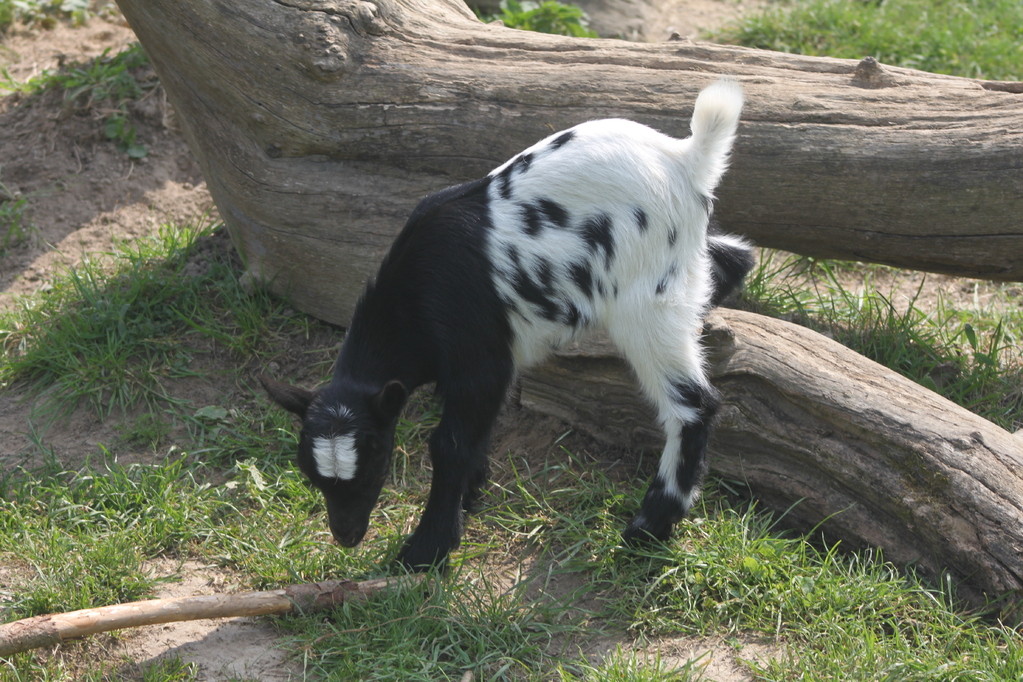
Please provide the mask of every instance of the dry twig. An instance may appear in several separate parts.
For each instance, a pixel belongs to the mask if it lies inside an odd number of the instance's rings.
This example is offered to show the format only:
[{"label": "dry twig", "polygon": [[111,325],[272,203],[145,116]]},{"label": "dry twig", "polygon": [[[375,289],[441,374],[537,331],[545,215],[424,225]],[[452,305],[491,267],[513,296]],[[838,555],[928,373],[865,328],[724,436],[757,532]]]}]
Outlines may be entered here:
[{"label": "dry twig", "polygon": [[201,619],[298,613],[329,609],[346,601],[364,599],[379,591],[398,585],[409,585],[421,582],[422,574],[398,578],[384,578],[359,582],[339,581],[292,585],[278,590],[232,594],[207,595],[149,600],[62,613],[38,616],[0,625],[0,657],[35,648],[55,645],[67,640],[108,631],[139,626]]}]

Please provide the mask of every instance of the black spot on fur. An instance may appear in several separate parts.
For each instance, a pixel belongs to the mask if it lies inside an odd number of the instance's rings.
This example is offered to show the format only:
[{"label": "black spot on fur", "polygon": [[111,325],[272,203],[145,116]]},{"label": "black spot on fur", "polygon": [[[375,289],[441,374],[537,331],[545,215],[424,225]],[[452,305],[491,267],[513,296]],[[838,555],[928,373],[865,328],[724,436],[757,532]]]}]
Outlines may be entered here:
[{"label": "black spot on fur", "polygon": [[711,274],[713,289],[711,304],[717,306],[729,296],[741,283],[744,278],[755,265],[753,253],[751,249],[717,241],[712,235],[708,240],[708,252],[711,258]]},{"label": "black spot on fur", "polygon": [[567,211],[557,202],[547,199],[540,199],[532,204],[519,204],[523,222],[523,228],[526,234],[532,237],[538,236],[544,228],[550,226],[563,228],[568,225],[569,217]]},{"label": "black spot on fur", "polygon": [[605,260],[605,268],[609,268],[614,257],[615,247],[613,228],[610,216],[605,213],[601,213],[586,220],[582,226],[582,235],[590,250],[595,253],[598,249],[603,251]]},{"label": "black spot on fur", "polygon": [[499,184],[499,191],[502,198],[507,200],[512,198],[513,190],[512,176],[517,173],[520,174],[525,173],[529,168],[533,159],[532,154],[522,154],[513,161],[505,166],[503,170],[497,176]]},{"label": "black spot on fur", "polygon": [[697,407],[701,402],[704,391],[697,385],[685,380],[679,380],[672,383],[671,388],[672,388],[671,399],[676,403],[692,407]]},{"label": "black spot on fur", "polygon": [[544,227],[544,222],[540,211],[536,205],[530,204],[520,204],[520,208],[524,225],[524,230],[526,234],[532,237],[537,237]]},{"label": "black spot on fur", "polygon": [[684,425],[681,432],[682,444],[682,464],[676,472],[676,478],[679,488],[684,491],[691,491],[698,490],[701,486],[708,469],[706,450],[710,433],[710,425],[717,410],[718,401],[715,395],[712,403],[704,407],[700,412],[701,418],[695,423]]},{"label": "black spot on fur", "polygon": [[670,397],[675,403],[696,409],[704,420],[715,412],[719,403],[717,392],[712,388],[703,387],[687,379],[675,380],[671,385],[672,391]]},{"label": "black spot on fur", "polygon": [[529,274],[521,268],[517,268],[512,278],[512,285],[518,295],[525,301],[533,306],[542,317],[549,320],[558,320],[560,309],[556,302],[549,297],[547,292],[537,284]]},{"label": "black spot on fur", "polygon": [[675,278],[677,274],[677,264],[673,264],[660,280],[656,286],[656,294],[659,296],[664,294],[664,293]]},{"label": "black spot on fur", "polygon": [[582,326],[584,323],[581,312],[575,304],[570,302],[566,304],[561,321],[562,323],[572,327]]},{"label": "black spot on fur", "polygon": [[569,276],[576,285],[588,298],[592,299],[594,283],[589,264],[585,263],[573,263],[568,267]]},{"label": "black spot on fur", "polygon": [[668,244],[669,248],[673,248],[677,241],[678,236],[678,232],[677,228],[673,226],[669,231],[668,236]]},{"label": "black spot on fur", "polygon": [[554,289],[555,273],[551,262],[542,258],[538,260],[532,272],[527,270],[517,249],[509,244],[505,249],[509,259],[512,263],[512,269],[506,275],[514,290],[521,299],[535,309],[537,313],[546,319],[553,320],[558,319],[561,310],[554,297]]},{"label": "black spot on fur", "polygon": [[549,222],[559,227],[563,228],[567,226],[569,221],[569,216],[567,211],[561,205],[554,201],[547,199],[539,199],[537,203],[539,210],[545,215]]},{"label": "black spot on fur", "polygon": [[572,129],[564,132],[550,142],[550,150],[559,149],[574,138],[575,133]]},{"label": "black spot on fur", "polygon": [[637,222],[637,225],[641,233],[646,231],[648,227],[648,214],[641,208],[637,206],[634,210],[634,214]]},{"label": "black spot on fur", "polygon": [[521,261],[518,249],[514,244],[505,244],[505,252],[515,268],[521,270]]},{"label": "black spot on fur", "polygon": [[509,164],[498,174],[499,192],[502,198],[507,200],[511,198],[512,192],[511,176],[514,170],[514,164]]},{"label": "black spot on fur", "polygon": [[554,269],[550,261],[542,257],[538,259],[536,267],[536,278],[540,283],[547,294],[553,292],[555,279]]}]

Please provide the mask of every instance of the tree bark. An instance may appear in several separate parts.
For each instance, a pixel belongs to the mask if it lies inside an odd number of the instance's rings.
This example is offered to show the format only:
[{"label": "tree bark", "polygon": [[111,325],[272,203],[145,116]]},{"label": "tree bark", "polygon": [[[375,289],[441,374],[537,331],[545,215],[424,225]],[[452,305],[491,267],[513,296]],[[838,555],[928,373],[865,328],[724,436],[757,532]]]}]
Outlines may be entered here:
[{"label": "tree bark", "polygon": [[388,589],[398,584],[414,584],[422,581],[422,574],[399,578],[384,578],[360,582],[338,581],[292,585],[278,590],[232,594],[207,595],[149,600],[33,617],[0,625],[0,657],[35,648],[55,645],[68,640],[114,630],[148,625],[204,619],[312,612],[336,607],[347,601],[364,599],[381,590]]},{"label": "tree bark", "polygon": [[647,44],[563,38],[480,24],[458,0],[183,0],[179,2],[117,1],[154,63],[232,237],[254,277],[267,280],[303,309],[331,322],[346,323],[357,294],[418,199],[441,187],[483,174],[548,133],[591,118],[623,115],[684,138],[695,94],[716,77],[734,76],[749,96],[731,169],[719,191],[718,215],[727,229],[751,236],[757,243],[810,255],[883,262],[905,267],[994,279],[1023,280],[1023,84],[982,82],[846,60],[807,57],[689,42]]},{"label": "tree bark", "polygon": [[[987,599],[1004,599],[1007,607],[1018,609],[1023,592],[1023,440],[895,373],[814,332],[786,322],[739,311],[719,310],[710,315],[705,337],[709,349],[711,376],[725,398],[710,446],[711,469],[726,478],[744,483],[761,505],[785,513],[782,524],[802,529],[819,528],[826,537],[859,546],[882,547],[886,558],[935,578],[947,570],[960,586],[960,594],[975,605]],[[663,440],[628,368],[605,340],[589,339],[558,354],[553,362],[523,376],[520,401],[525,407],[556,416],[609,443],[647,449],[659,448]]]}]

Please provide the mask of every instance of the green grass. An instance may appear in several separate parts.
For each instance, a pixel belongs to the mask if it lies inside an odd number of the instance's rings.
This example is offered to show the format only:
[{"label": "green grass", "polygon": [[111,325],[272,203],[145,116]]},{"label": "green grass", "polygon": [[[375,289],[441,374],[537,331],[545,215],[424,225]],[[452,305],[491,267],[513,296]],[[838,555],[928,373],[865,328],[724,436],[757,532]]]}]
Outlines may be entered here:
[{"label": "green grass", "polygon": [[[925,309],[916,303],[926,279],[914,298],[902,305],[895,305],[890,294],[876,288],[869,274],[885,270],[884,266],[870,266],[781,255],[765,250],[756,270],[749,276],[745,296],[748,306],[774,316],[783,317],[823,332],[847,346],[1009,430],[1023,429],[1023,312],[1009,303],[1004,310],[956,310],[939,297],[937,303]],[[862,285],[852,289],[843,283],[843,272],[865,273]],[[1011,302],[1013,294],[1005,293],[1002,298]]]},{"label": "green grass", "polygon": [[6,357],[0,367],[0,386],[26,381],[49,395],[49,406],[56,412],[84,401],[103,416],[141,402],[153,406],[170,399],[161,380],[196,375],[197,347],[180,342],[186,336],[239,353],[248,353],[281,323],[283,304],[263,294],[251,295],[242,290],[229,259],[213,260],[199,277],[186,276],[190,256],[202,241],[211,238],[214,226],[185,227],[162,226],[153,237],[122,244],[116,252],[81,264],[58,278],[43,299],[25,305],[13,314],[0,315],[0,345]]},{"label": "green grass", "polygon": [[0,0],[0,34],[5,33],[15,21],[32,26],[51,28],[59,21],[68,21],[75,25],[83,24],[91,15],[111,12],[112,3],[89,0]]},{"label": "green grass", "polygon": [[585,13],[580,7],[569,3],[562,3],[555,0],[543,0],[539,2],[511,0],[501,0],[501,14],[494,17],[480,17],[486,21],[501,20],[505,27],[567,36],[596,38],[597,34],[588,28]]},{"label": "green grass", "polygon": [[[705,661],[663,660],[656,656],[662,638],[710,637],[731,642],[741,660],[744,640],[765,639],[779,647],[774,656],[744,663],[760,679],[1019,679],[1023,672],[1023,643],[1013,631],[961,610],[950,585],[933,586],[890,565],[877,553],[853,553],[779,530],[773,515],[730,502],[730,484],[712,481],[697,513],[667,545],[636,551],[619,546],[619,531],[639,502],[649,472],[634,465],[610,464],[587,454],[551,447],[552,456],[495,453],[495,479],[446,576],[435,576],[423,587],[398,590],[363,604],[349,604],[332,613],[275,619],[285,649],[296,652],[310,678],[422,680],[459,679],[469,670],[479,679],[632,680],[698,679]],[[189,357],[215,346],[245,367],[266,358],[275,339],[306,332],[302,318],[285,315],[273,298],[240,292],[236,265],[210,244],[213,228],[163,228],[150,240],[124,247],[104,266],[88,262],[58,280],[49,294],[4,319],[6,353],[0,362],[5,381],[29,381],[63,400],[86,403],[102,414],[124,414],[116,441],[96,449],[81,467],[66,471],[38,437],[36,459],[51,463],[33,470],[8,470],[0,480],[0,563],[5,569],[0,605],[3,620],[143,598],[158,586],[147,566],[155,558],[192,559],[230,571],[244,588],[260,589],[342,576],[359,579],[390,572],[408,522],[418,515],[429,477],[422,463],[429,427],[437,422],[437,404],[418,396],[400,425],[393,472],[364,544],[352,551],[331,544],[320,495],[310,489],[291,462],[296,431],[292,419],[259,397],[259,389],[243,378],[229,405],[199,405],[162,398],[177,368],[189,369]],[[69,658],[37,652],[13,656],[0,674],[4,679],[102,679],[116,664],[78,666]],[[196,679],[195,668],[173,660],[146,668],[150,680]],[[116,453],[129,447],[149,452],[146,463],[121,464]],[[62,650],[92,656],[87,642],[64,644]],[[90,383],[81,365],[108,368]],[[202,248],[213,254],[204,268],[194,256]]]},{"label": "green grass", "polygon": [[[851,555],[776,531],[771,515],[732,507],[712,484],[698,520],[682,525],[676,541],[646,552],[627,551],[617,545],[623,511],[637,503],[641,482],[588,475],[593,462],[565,453],[564,460],[504,480],[486,500],[490,507],[469,525],[469,543],[456,557],[451,576],[435,576],[423,587],[397,590],[364,603],[350,603],[331,613],[276,619],[285,649],[302,653],[306,673],[315,679],[452,680],[471,670],[479,679],[645,680],[698,679],[699,661],[674,667],[645,655],[663,636],[768,637],[784,645],[776,659],[748,665],[764,679],[943,679],[1016,680],[1023,672],[1023,646],[1011,630],[956,612],[953,597],[900,573],[874,555]],[[149,464],[122,466],[107,460],[81,472],[45,471],[12,475],[4,482],[0,550],[3,563],[26,567],[24,579],[4,605],[3,619],[142,598],[156,586],[142,568],[153,557],[194,558],[232,570],[252,588],[346,576],[360,578],[380,574],[400,542],[400,520],[414,513],[408,499],[418,496],[426,476],[385,491],[374,532],[361,549],[346,552],[328,543],[319,499],[287,462],[291,444],[281,437],[260,460],[248,460],[213,477],[196,452]],[[75,670],[59,672],[60,657],[23,653],[9,664],[27,680],[46,670],[52,679],[77,679]],[[497,581],[487,563],[507,552],[529,560],[522,567],[524,580],[514,584]],[[252,449],[267,450],[261,438],[277,417],[258,412],[246,416],[253,427]],[[173,667],[149,679],[171,680],[182,671]],[[608,642],[608,653],[586,651],[595,640]]]},{"label": "green grass", "polygon": [[149,151],[138,140],[129,109],[130,103],[141,98],[158,86],[157,78],[150,72],[143,73],[142,69],[150,62],[138,42],[117,53],[110,54],[109,48],[96,58],[84,62],[65,65],[54,71],[47,70],[23,83],[16,82],[4,71],[0,71],[0,89],[32,96],[54,91],[63,93],[64,108],[79,115],[93,114],[100,120],[104,136],[115,144],[128,156],[136,159],[145,157]]},{"label": "green grass", "polygon": [[883,63],[960,76],[1000,80],[1021,80],[1023,76],[1023,6],[1016,0],[806,0],[783,3],[718,34],[714,39],[760,48],[800,54],[858,59],[871,55]]},{"label": "green grass", "polygon": [[27,202],[25,198],[10,191],[4,184],[0,181],[0,257],[9,249],[18,246],[28,239],[31,228],[24,215]]}]

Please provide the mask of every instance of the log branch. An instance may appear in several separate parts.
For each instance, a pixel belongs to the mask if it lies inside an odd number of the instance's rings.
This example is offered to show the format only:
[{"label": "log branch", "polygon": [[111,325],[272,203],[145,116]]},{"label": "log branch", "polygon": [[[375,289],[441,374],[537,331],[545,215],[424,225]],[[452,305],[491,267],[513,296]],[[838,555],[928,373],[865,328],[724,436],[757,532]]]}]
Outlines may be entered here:
[{"label": "log branch", "polygon": [[719,190],[718,215],[727,229],[748,235],[758,243],[810,255],[882,262],[906,267],[995,279],[1023,280],[1023,162],[1023,96],[1009,85],[936,75],[863,61],[816,58],[692,42],[652,44],[564,38],[480,24],[458,0],[183,0],[179,2],[117,1],[156,67],[221,214],[253,277],[268,280],[306,312],[345,325],[359,291],[416,202],[431,191],[483,174],[551,132],[593,118],[619,116],[635,119],[678,137],[688,136],[688,120],[697,91],[723,74],[740,80],[748,95],[732,166]]},{"label": "log branch", "polygon": [[379,591],[422,582],[422,574],[397,578],[384,578],[360,582],[338,581],[292,585],[278,590],[231,594],[222,594],[148,600],[55,614],[42,615],[0,625],[0,657],[36,648],[57,645],[61,642],[113,630],[157,624],[214,618],[245,617],[274,614],[305,613],[333,608],[347,601],[366,599]]}]

